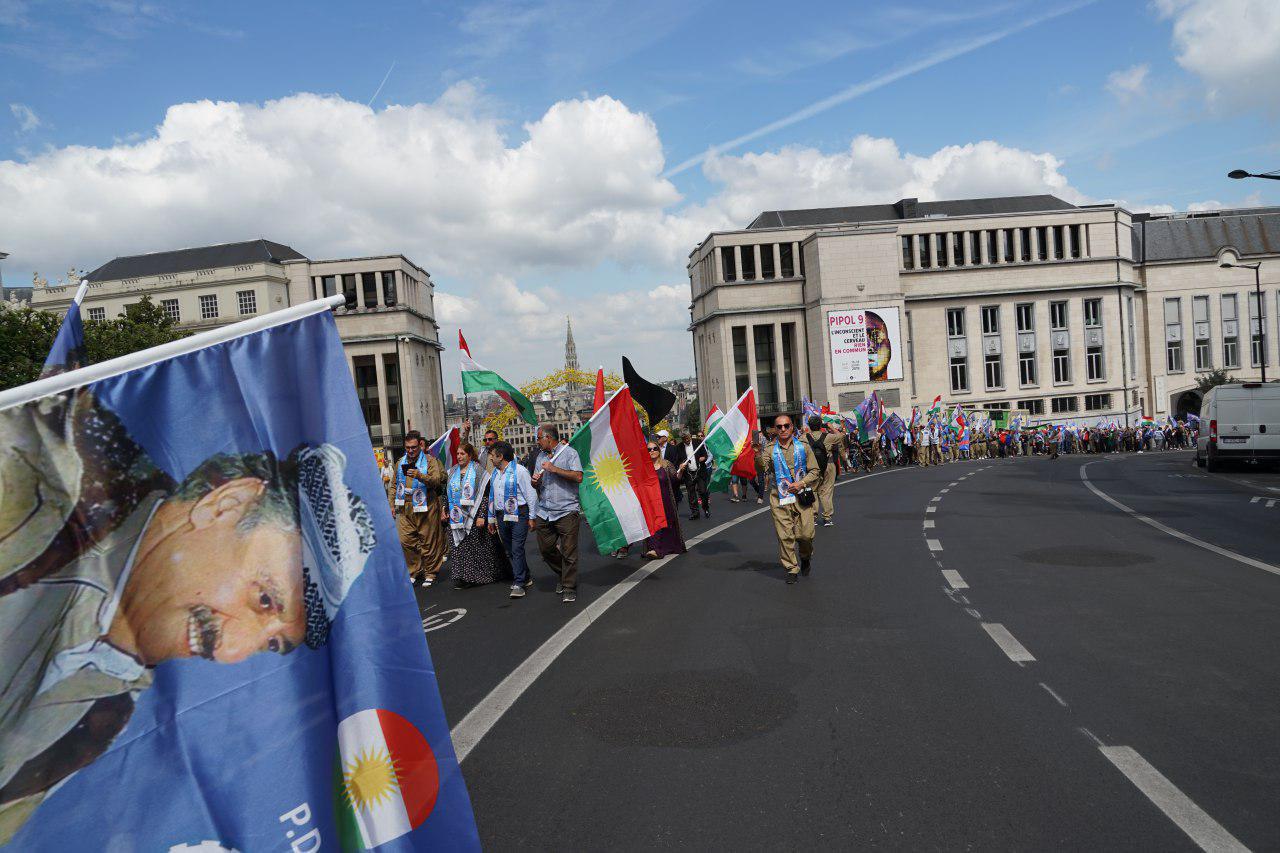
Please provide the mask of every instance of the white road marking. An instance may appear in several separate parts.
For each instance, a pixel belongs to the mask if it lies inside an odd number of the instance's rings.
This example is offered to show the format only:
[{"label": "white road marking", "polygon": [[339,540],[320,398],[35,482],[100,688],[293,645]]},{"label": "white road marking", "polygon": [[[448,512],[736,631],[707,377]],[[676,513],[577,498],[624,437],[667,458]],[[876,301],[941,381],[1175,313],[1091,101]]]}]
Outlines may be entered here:
[{"label": "white road marking", "polygon": [[976,619],[981,620],[981,614],[976,610],[970,607],[966,607],[965,612],[973,618]]},{"label": "white road marking", "polygon": [[954,570],[943,570],[942,573],[944,577],[953,589],[966,589],[970,587],[962,578],[958,571]]},{"label": "white road marking", "polygon": [[930,506],[926,508],[926,513],[935,513],[937,509],[936,507]]},{"label": "white road marking", "polygon": [[926,519],[923,523],[924,529],[931,529],[935,528],[936,524],[934,520],[930,519]]},{"label": "white road marking", "polygon": [[1079,727],[1078,731],[1085,735],[1089,739],[1097,746],[1101,748],[1105,746],[1101,740],[1089,729],[1084,727]]},{"label": "white road marking", "polygon": [[958,484],[958,482],[952,482],[947,485],[950,487],[956,487]]},{"label": "white road marking", "polygon": [[945,494],[949,493],[950,489],[948,488],[943,488],[941,489],[940,490],[940,494]]},{"label": "white road marking", "polygon": [[1251,504],[1259,502],[1261,498],[1257,496],[1253,496],[1255,497],[1252,497],[1250,502]]},{"label": "white road marking", "polygon": [[1043,682],[1039,682],[1039,685],[1062,707],[1068,707],[1068,704],[1051,688]]},{"label": "white road marking", "polygon": [[1006,655],[1014,662],[1030,662],[1035,661],[1034,656],[1020,643],[1012,635],[1001,623],[983,623],[982,627]]},{"label": "white road marking", "polygon": [[[624,595],[646,578],[678,555],[674,555],[648,563],[603,592],[600,597],[591,602],[538,647],[459,721],[450,732],[457,760],[460,765],[492,728],[560,654]],[[741,522],[770,511],[770,507],[766,505],[723,523],[687,541],[686,546],[691,547]],[[837,482],[837,487],[875,477],[914,469],[903,467],[876,472]]]},{"label": "white road marking", "polygon": [[932,503],[940,502],[942,498],[940,496],[936,496],[930,499]]},{"label": "white road marking", "polygon": [[1168,779],[1129,746],[1099,746],[1100,752],[1198,846],[1205,851],[1248,851],[1245,846],[1198,806]]},{"label": "white road marking", "polygon": [[935,552],[944,550],[941,543],[938,539],[931,538],[926,540],[929,550]]},{"label": "white road marking", "polygon": [[1136,511],[1106,494],[1091,483],[1085,469],[1096,462],[1089,462],[1080,467],[1080,476],[1085,485],[1097,496],[1128,515],[1169,535],[1219,555],[1246,565],[1263,570],[1276,575],[1280,575],[1280,567],[1231,551],[1169,527]]}]

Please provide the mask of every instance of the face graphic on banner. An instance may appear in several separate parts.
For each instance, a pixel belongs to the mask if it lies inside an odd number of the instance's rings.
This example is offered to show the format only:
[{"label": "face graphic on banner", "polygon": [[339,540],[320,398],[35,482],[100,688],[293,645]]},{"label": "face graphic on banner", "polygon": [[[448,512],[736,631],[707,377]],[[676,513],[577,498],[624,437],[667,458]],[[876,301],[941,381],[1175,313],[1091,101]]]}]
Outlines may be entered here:
[{"label": "face graphic on banner", "polygon": [[883,319],[877,314],[868,310],[865,314],[865,324],[867,344],[869,376],[870,381],[881,381],[888,378],[888,368],[892,358],[892,348],[888,329]]},{"label": "face graphic on banner", "polygon": [[304,644],[316,649],[327,641],[330,624],[375,543],[368,509],[343,483],[346,457],[332,445],[300,446],[280,460],[271,452],[223,453],[207,458],[177,484],[155,466],[110,411],[96,406],[87,391],[0,411],[0,447],[19,448],[0,451],[0,490],[6,502],[30,503],[56,491],[63,497],[61,524],[5,523],[5,563],[0,568],[0,682],[7,684],[0,706],[0,844],[10,839],[48,790],[101,755],[128,722],[137,693],[151,686],[151,669],[161,662],[196,657],[230,665],[262,652],[286,654]]}]

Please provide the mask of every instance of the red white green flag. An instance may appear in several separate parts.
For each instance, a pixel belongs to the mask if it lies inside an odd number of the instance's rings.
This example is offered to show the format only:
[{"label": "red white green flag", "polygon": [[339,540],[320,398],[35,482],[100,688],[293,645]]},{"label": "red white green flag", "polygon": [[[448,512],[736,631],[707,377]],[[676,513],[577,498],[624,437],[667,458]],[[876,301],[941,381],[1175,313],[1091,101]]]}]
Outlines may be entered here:
[{"label": "red white green flag", "polygon": [[367,709],[346,717],[338,725],[338,761],[335,770],[336,814],[341,850],[369,850],[405,835],[422,824],[431,813],[439,792],[439,771],[434,754],[422,733],[403,716],[385,709]]},{"label": "red white green flag", "polygon": [[754,388],[750,387],[716,424],[706,437],[705,445],[714,459],[716,470],[709,486],[711,490],[722,491],[727,490],[730,474],[750,479],[755,477],[754,447],[751,440],[758,423],[757,406]]},{"label": "red white green flag", "polygon": [[624,385],[576,432],[568,444],[579,454],[583,468],[583,481],[579,488],[579,500],[600,552],[606,554],[650,536],[667,526],[660,484],[647,451],[647,445],[628,386]]},{"label": "red white green flag", "polygon": [[483,367],[474,361],[461,330],[459,330],[459,344],[463,389],[464,393],[493,392],[514,408],[522,420],[531,425],[537,426],[537,417],[533,405],[521,391],[494,372]]},{"label": "red white green flag", "polygon": [[459,426],[452,426],[426,449],[428,454],[438,459],[447,471],[451,467],[457,463],[457,455],[461,440]]},{"label": "red white green flag", "polygon": [[723,413],[714,402],[704,421],[704,433],[710,431],[715,425],[723,415]]},{"label": "red white green flag", "polygon": [[933,402],[927,410],[926,415],[930,417],[941,414],[941,395],[939,395],[934,398]]}]

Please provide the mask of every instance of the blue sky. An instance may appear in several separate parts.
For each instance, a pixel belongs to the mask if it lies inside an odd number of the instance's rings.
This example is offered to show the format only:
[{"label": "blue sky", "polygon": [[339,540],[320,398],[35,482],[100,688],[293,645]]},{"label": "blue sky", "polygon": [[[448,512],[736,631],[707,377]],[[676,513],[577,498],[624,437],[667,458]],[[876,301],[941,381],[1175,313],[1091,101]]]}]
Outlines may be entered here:
[{"label": "blue sky", "polygon": [[98,264],[118,254],[268,235],[317,258],[400,250],[430,269],[441,293],[442,336],[481,325],[494,302],[517,308],[529,328],[514,345],[468,333],[478,358],[523,380],[559,362],[564,314],[573,314],[583,362],[616,364],[620,349],[662,377],[690,374],[684,253],[711,228],[741,226],[761,208],[892,201],[908,192],[923,197],[1050,191],[1078,200],[1119,200],[1135,210],[1280,203],[1280,183],[1226,180],[1226,170],[1280,168],[1280,4],[1267,0],[1041,2],[764,4],[737,2],[250,3],[0,2],[0,231],[7,283]]}]

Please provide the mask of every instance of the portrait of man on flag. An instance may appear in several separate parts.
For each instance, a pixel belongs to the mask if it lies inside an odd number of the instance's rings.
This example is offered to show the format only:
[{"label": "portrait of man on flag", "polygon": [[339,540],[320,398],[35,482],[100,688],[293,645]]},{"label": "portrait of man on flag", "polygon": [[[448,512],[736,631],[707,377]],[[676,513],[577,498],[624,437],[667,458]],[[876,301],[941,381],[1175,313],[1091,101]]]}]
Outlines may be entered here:
[{"label": "portrait of man on flag", "polygon": [[270,451],[213,453],[179,481],[164,473],[130,436],[119,419],[84,388],[0,411],[0,684],[0,844],[8,841],[40,804],[46,792],[98,758],[126,726],[140,693],[152,686],[154,668],[166,661],[196,658],[233,664],[260,653],[287,654],[302,646],[317,649],[327,641],[330,625],[376,542],[368,508],[344,483],[346,456],[331,444],[299,445],[281,459]]}]

